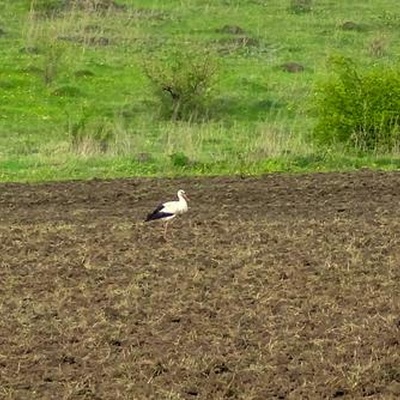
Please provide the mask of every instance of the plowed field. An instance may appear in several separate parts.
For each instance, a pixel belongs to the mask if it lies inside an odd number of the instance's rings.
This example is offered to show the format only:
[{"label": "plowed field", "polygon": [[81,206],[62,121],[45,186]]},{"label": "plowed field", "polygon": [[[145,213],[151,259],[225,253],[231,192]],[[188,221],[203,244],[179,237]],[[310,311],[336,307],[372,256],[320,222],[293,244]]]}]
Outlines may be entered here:
[{"label": "plowed field", "polygon": [[[0,184],[0,399],[247,399],[400,399],[400,173],[363,172],[356,173],[300,175],[272,175],[259,178],[214,178],[167,180],[127,180],[53,183],[36,185]],[[181,187],[191,198],[189,213],[177,218],[170,226],[168,241],[162,240],[163,225],[158,222],[143,224],[143,217],[161,201],[172,199]]]}]

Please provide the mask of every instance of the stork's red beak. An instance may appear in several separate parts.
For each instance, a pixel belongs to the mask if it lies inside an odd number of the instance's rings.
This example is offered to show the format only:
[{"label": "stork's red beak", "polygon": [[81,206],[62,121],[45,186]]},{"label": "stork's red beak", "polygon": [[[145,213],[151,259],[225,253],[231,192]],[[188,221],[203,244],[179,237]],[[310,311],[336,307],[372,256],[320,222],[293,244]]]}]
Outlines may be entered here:
[{"label": "stork's red beak", "polygon": [[189,201],[190,201],[190,200],[186,194],[183,195],[186,200]]}]

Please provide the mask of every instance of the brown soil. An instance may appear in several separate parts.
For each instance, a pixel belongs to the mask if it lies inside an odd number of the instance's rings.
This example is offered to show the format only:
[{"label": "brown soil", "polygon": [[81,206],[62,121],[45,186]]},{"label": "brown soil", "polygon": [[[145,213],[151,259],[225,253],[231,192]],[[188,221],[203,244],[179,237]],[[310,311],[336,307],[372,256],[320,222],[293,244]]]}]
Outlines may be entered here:
[{"label": "brown soil", "polygon": [[[353,174],[273,175],[257,179],[222,178],[206,179],[97,181],[34,185],[2,184],[0,188],[0,399],[315,399],[396,399],[400,395],[400,173],[367,172]],[[163,225],[158,223],[144,224],[142,219],[162,199],[169,199],[181,187],[191,196],[191,210],[172,224],[168,243],[161,240]]]}]

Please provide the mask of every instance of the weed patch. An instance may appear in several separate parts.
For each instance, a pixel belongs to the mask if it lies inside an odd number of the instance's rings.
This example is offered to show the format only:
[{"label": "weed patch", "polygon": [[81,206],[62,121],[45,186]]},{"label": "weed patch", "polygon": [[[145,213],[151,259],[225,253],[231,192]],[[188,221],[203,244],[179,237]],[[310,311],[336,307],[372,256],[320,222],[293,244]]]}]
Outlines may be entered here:
[{"label": "weed patch", "polygon": [[111,123],[105,119],[97,119],[86,115],[81,117],[77,122],[72,122],[68,127],[68,134],[70,139],[70,143],[72,151],[85,156],[100,153],[106,153],[110,148],[111,144],[115,138],[115,132]]},{"label": "weed patch", "polygon": [[313,7],[313,0],[290,0],[290,4],[288,9],[290,13],[299,14],[308,13],[312,11]]}]

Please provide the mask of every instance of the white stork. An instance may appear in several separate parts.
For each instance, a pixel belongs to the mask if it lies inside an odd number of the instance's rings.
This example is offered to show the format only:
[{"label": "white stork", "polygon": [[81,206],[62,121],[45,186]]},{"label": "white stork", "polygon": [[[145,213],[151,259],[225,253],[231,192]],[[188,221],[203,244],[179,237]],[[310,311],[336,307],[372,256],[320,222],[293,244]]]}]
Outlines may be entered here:
[{"label": "white stork", "polygon": [[153,212],[148,214],[144,222],[155,220],[162,220],[166,221],[164,233],[164,239],[166,240],[167,229],[168,227],[168,223],[178,215],[188,212],[188,206],[187,202],[189,200],[184,190],[178,190],[177,194],[178,198],[178,201],[170,201],[160,204]]}]

